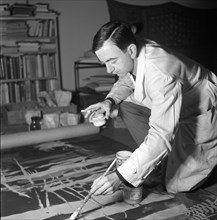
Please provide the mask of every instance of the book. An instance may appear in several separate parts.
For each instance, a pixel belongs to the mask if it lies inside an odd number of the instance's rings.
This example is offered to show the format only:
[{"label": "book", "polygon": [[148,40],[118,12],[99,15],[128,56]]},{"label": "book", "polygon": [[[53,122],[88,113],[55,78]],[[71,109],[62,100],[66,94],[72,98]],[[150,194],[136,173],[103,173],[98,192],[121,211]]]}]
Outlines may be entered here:
[{"label": "book", "polygon": [[48,12],[49,10],[49,4],[45,3],[37,3],[35,4],[36,10],[36,12]]},{"label": "book", "polygon": [[56,65],[55,56],[51,54],[49,57],[50,59],[50,76],[52,76],[56,77],[57,75],[56,70],[55,66],[56,68]]},{"label": "book", "polygon": [[43,72],[42,63],[42,59],[40,54],[37,54],[36,56],[37,62],[36,60],[37,64],[37,71],[36,69],[37,74],[36,74],[38,78],[39,76],[39,78],[43,77]]},{"label": "book", "polygon": [[114,75],[110,75],[106,74],[108,75],[92,75],[84,80],[91,82],[104,83],[115,83],[116,81],[116,77]]},{"label": "book", "polygon": [[25,78],[27,77],[26,61],[26,56],[22,56],[22,71],[23,75],[22,73],[24,79]]},{"label": "book", "polygon": [[0,93],[1,91],[0,98],[0,104],[4,105],[5,104],[9,104],[10,100],[9,102],[9,95],[8,84],[6,83],[2,83],[4,84],[0,84]]},{"label": "book", "polygon": [[9,4],[0,4],[0,11],[10,10],[9,9]]},{"label": "book", "polygon": [[9,4],[0,4],[0,16],[9,16],[10,14],[9,8]]},{"label": "book", "polygon": [[20,95],[20,100],[21,102],[25,102],[26,100],[26,94],[25,87],[22,81],[19,85]]},{"label": "book", "polygon": [[37,100],[36,87],[36,81],[31,81],[30,87],[31,93],[31,100]]},{"label": "book", "polygon": [[111,90],[113,85],[101,85],[97,86],[94,90],[97,92],[111,91],[109,90]]},{"label": "book", "polygon": [[5,79],[5,72],[4,61],[4,57],[0,56],[0,79]]},{"label": "book", "polygon": [[82,63],[100,63],[99,59],[96,57],[87,57],[81,56],[83,57],[79,57],[79,62]]},{"label": "book", "polygon": [[95,90],[93,91],[99,92],[110,91],[113,86],[113,84],[101,84],[94,82],[96,83],[92,82],[94,83],[87,83],[86,86],[87,87],[90,89]]},{"label": "book", "polygon": [[39,44],[38,42],[27,42],[21,41],[23,42],[17,42],[19,52],[38,52],[39,50],[40,45]]},{"label": "book", "polygon": [[27,21],[28,29],[28,35],[32,37],[37,36],[36,34],[35,36],[37,28],[39,24],[39,20],[29,20]]},{"label": "book", "polygon": [[15,100],[16,102],[20,102],[20,87],[18,83],[16,83],[14,84],[15,90]]},{"label": "book", "polygon": [[12,103],[16,101],[15,96],[15,92],[14,83],[8,83],[8,90],[9,98],[9,102]]},{"label": "book", "polygon": [[54,21],[53,20],[49,20],[49,25],[48,36],[50,37],[55,36],[55,35]]},{"label": "book", "polygon": [[49,80],[48,85],[50,91],[54,91],[56,88],[56,80]]},{"label": "book", "polygon": [[43,69],[44,77],[49,77],[49,69],[48,64],[49,66],[49,61],[48,54],[43,54],[42,57],[42,65]]},{"label": "book", "polygon": [[10,15],[10,11],[8,10],[0,10],[0,16],[9,16]]},{"label": "book", "polygon": [[25,101],[28,101],[26,102],[31,101],[31,85],[30,81],[26,81],[25,84],[25,88],[24,86],[25,90],[24,94],[25,92]]},{"label": "book", "polygon": [[42,43],[40,47],[40,50],[43,52],[55,52],[56,48],[56,45],[53,43]]},{"label": "book", "polygon": [[26,78],[30,79],[31,77],[31,65],[30,61],[31,63],[30,59],[30,55],[26,55],[25,57],[26,71]]},{"label": "book", "polygon": [[25,4],[14,3],[14,4],[10,6],[10,8],[12,15],[21,16],[33,16],[34,13],[36,8],[35,5]]},{"label": "book", "polygon": [[17,53],[18,51],[18,47],[16,46],[1,46],[0,49],[0,54],[4,54]]}]

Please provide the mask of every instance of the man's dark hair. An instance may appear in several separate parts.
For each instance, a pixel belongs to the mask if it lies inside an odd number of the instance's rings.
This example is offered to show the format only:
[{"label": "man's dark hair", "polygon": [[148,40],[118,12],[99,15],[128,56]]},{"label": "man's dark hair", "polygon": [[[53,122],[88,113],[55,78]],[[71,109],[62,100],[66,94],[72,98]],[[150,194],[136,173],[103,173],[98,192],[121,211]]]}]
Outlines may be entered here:
[{"label": "man's dark hair", "polygon": [[130,25],[129,25],[126,23],[118,21],[112,21],[103,25],[99,30],[94,37],[93,41],[92,50],[94,53],[102,47],[105,41],[109,39],[118,47],[123,51],[125,52],[125,51],[129,45],[133,43],[133,45],[134,43],[137,47],[138,45],[137,41],[131,29]]}]

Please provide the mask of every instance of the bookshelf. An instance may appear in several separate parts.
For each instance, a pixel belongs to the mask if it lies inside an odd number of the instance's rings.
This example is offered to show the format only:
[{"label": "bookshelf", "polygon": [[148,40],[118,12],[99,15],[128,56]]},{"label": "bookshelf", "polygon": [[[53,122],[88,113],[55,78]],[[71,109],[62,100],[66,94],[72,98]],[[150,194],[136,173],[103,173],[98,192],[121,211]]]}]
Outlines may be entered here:
[{"label": "bookshelf", "polygon": [[61,76],[60,67],[59,46],[58,13],[54,11],[49,10],[48,7],[44,7],[43,11],[37,11],[37,5],[32,6],[33,12],[25,14],[25,10],[20,13],[15,10],[10,11],[10,16],[6,12],[4,15],[0,14],[0,92],[0,105],[3,106],[7,104],[22,103],[37,101],[37,96],[40,91],[47,91],[47,92],[61,88]]}]

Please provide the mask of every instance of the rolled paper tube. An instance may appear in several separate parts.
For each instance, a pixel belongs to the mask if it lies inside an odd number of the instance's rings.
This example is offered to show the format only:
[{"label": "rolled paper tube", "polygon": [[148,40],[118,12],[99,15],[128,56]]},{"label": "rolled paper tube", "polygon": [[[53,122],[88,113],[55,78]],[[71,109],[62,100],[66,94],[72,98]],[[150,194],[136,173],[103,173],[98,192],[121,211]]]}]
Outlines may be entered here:
[{"label": "rolled paper tube", "polygon": [[84,124],[80,124],[72,126],[63,127],[55,128],[44,130],[39,130],[24,132],[20,132],[12,134],[7,134],[1,135],[1,150],[17,147],[25,146],[30,145],[57,140],[78,137],[87,135],[91,135],[99,133],[100,129],[99,127],[95,127],[93,124],[89,123],[82,123]]}]

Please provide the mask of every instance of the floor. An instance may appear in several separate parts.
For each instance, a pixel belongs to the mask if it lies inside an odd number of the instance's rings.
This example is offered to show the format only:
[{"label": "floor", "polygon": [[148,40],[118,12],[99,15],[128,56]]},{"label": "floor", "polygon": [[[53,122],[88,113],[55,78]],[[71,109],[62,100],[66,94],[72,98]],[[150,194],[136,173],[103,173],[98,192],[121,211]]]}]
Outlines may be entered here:
[{"label": "floor", "polygon": [[[5,177],[7,181],[13,178],[12,182],[7,182],[11,186],[19,186],[28,190],[20,191],[19,202],[13,193],[7,194],[9,192],[3,190],[5,197],[2,196],[4,202],[2,207],[5,208],[3,214],[5,220],[14,215],[18,217],[30,214],[43,215],[43,219],[57,219],[53,217],[48,218],[44,218],[44,216],[55,216],[51,209],[59,205],[58,201],[52,199],[52,194],[60,192],[61,198],[70,199],[69,204],[72,207],[78,206],[77,201],[72,201],[73,196],[64,195],[65,185],[63,187],[54,177],[58,177],[63,181],[76,181],[73,177],[84,178],[82,172],[85,172],[88,165],[84,165],[90,160],[96,163],[97,170],[102,169],[103,166],[108,166],[110,160],[113,160],[115,152],[119,149],[135,149],[137,146],[126,128],[114,128],[112,121],[108,121],[107,125],[101,129],[100,134],[96,136],[100,140],[92,140],[87,137],[80,137],[80,141],[73,139],[75,148],[63,148],[61,151],[58,143],[51,148],[44,143],[40,150],[32,149],[26,147],[21,150],[17,148],[13,154],[10,152],[5,158],[2,163],[3,168],[5,168]],[[85,216],[89,216],[89,219],[98,219],[96,216],[105,215],[107,209],[110,217],[113,219],[135,219],[135,213],[139,213],[138,220],[141,213],[145,215],[147,220],[152,215],[161,215],[161,210],[164,210],[164,215],[169,216],[172,212],[175,217],[167,219],[179,220],[184,219],[184,215],[178,216],[179,212],[174,211],[174,208],[180,208],[180,201],[186,201],[185,206],[189,205],[189,210],[197,204],[204,204],[204,201],[215,201],[212,204],[215,210],[215,206],[217,195],[217,183],[214,183],[217,179],[216,171],[210,182],[208,182],[202,188],[202,195],[200,190],[193,192],[199,199],[197,203],[191,203],[194,198],[194,194],[188,193],[183,197],[178,194],[173,198],[168,197],[165,201],[153,201],[154,197],[147,197],[138,207],[128,206],[121,206],[116,211],[117,205],[110,203],[102,209],[92,207],[93,203],[89,203],[84,210]],[[16,169],[22,164],[26,167],[29,173],[25,174],[34,180],[34,185],[29,184],[28,180],[22,179],[20,173],[16,173],[13,166],[17,164]],[[28,130],[27,125],[17,125],[15,126],[4,126],[1,133],[11,133]],[[76,166],[72,166],[73,162],[77,161],[80,157],[81,161],[79,167],[86,167],[77,173]],[[68,212],[73,209],[68,210],[65,202],[65,208],[61,218],[58,215],[58,219],[63,219],[69,216]],[[21,213],[13,204],[17,202],[22,205],[23,209]],[[75,190],[88,188],[85,182],[81,187],[75,184]],[[51,182],[48,176],[43,175],[48,170],[53,171],[48,175],[53,176],[53,180]],[[95,153],[91,155],[90,153],[93,149],[100,154],[103,153],[103,158]],[[59,172],[59,167],[63,168],[65,165],[65,171]],[[89,170],[88,172],[89,178],[94,178]],[[87,148],[81,151],[81,146],[87,146]],[[42,199],[47,198],[49,192],[50,201]],[[43,203],[36,203],[39,197]],[[88,153],[86,160],[81,158]],[[39,177],[46,178],[44,183]],[[26,196],[30,196],[32,200],[26,199]],[[33,163],[35,169],[30,170]],[[44,154],[38,152],[44,149]],[[92,212],[88,212],[89,209],[96,211]],[[156,198],[162,197],[161,193]],[[26,212],[29,206],[30,212]],[[105,216],[99,219],[107,219]],[[50,205],[49,201],[55,203]],[[64,158],[63,162],[59,158]],[[110,216],[112,210],[114,214]],[[118,192],[115,196],[119,196]],[[40,208],[37,204],[41,204]],[[10,205],[10,209],[6,208]],[[48,211],[46,207],[50,207]],[[46,210],[45,214],[42,210]],[[103,213],[99,212],[103,209]],[[216,219],[214,217],[208,219]],[[46,170],[46,165],[49,168]],[[89,167],[90,171],[93,168]],[[54,187],[61,187],[57,189]],[[22,186],[23,183],[26,187]],[[111,152],[113,156],[111,158]],[[11,168],[11,174],[9,171]]]},{"label": "floor", "polygon": [[[137,145],[126,128],[114,128],[112,124],[112,121],[110,120],[105,127],[104,126],[99,134],[109,138],[110,138],[127,146],[133,151],[137,146]],[[211,177],[203,186],[203,190],[204,189],[216,195],[217,195],[217,168],[216,168]],[[25,124],[17,125],[13,125],[5,126],[5,123],[2,127],[1,125],[1,132],[2,134],[6,134],[13,133],[21,131],[26,131],[29,129],[28,128]]]},{"label": "floor", "polygon": [[[123,128],[117,129],[119,128],[115,128],[115,129],[110,125],[112,124],[108,124],[108,126],[102,131],[102,135],[106,136],[126,145],[130,148],[135,149],[137,146],[135,142],[131,136],[127,129]],[[211,178],[204,184],[202,188],[216,195],[217,197],[217,168],[216,168],[211,176]]]}]

